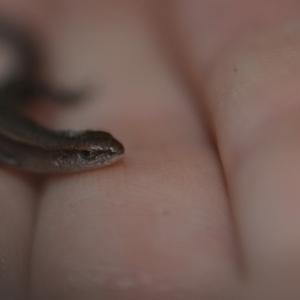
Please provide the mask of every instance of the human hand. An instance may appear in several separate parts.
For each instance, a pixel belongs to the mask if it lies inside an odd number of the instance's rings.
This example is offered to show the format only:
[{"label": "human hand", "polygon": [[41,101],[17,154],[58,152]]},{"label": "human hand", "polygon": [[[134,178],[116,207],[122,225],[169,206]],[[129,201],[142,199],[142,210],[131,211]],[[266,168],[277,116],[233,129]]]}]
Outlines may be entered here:
[{"label": "human hand", "polygon": [[30,299],[238,299],[298,299],[300,295],[299,282],[299,186],[298,182],[299,164],[299,67],[299,4],[294,1],[253,1],[248,3],[233,1],[135,1],[121,2],[97,1],[33,3],[26,9],[13,7],[40,36],[47,50],[50,78],[60,84],[79,86],[86,82],[97,88],[84,104],[55,113],[56,120],[48,125],[56,128],[105,130],[110,132],[125,145],[124,161],[104,169],[74,174],[47,177],[42,188],[38,188],[31,177],[1,169],[1,211],[0,250],[1,278],[0,289],[4,298],[22,299],[29,289]]}]

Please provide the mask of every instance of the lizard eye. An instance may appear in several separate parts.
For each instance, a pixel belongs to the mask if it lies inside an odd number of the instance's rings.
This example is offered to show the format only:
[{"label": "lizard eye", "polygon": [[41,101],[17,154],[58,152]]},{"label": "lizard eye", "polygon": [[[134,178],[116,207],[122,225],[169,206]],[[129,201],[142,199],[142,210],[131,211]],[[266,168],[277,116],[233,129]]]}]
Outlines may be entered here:
[{"label": "lizard eye", "polygon": [[94,152],[89,150],[81,150],[79,153],[80,157],[84,159],[90,159],[94,157]]}]

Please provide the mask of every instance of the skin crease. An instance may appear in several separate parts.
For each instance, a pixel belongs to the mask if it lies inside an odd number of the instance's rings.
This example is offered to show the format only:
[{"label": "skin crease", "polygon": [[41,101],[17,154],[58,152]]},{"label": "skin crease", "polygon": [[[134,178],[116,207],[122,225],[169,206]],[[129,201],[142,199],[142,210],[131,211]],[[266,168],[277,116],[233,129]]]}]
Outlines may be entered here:
[{"label": "skin crease", "polygon": [[162,300],[175,299],[300,299],[299,277],[300,271],[299,197],[300,55],[300,3],[296,1],[218,1],[75,1],[19,1],[1,1],[0,8],[18,19],[38,35],[47,53],[47,73],[51,82],[65,86],[76,87],[86,83],[94,88],[86,102],[73,108],[58,108],[48,112],[46,103],[33,108],[41,122],[56,129],[106,129],[123,142],[126,151],[123,161],[107,168],[89,172],[40,178],[37,186],[36,177],[4,169],[0,170],[0,299],[149,299]]}]

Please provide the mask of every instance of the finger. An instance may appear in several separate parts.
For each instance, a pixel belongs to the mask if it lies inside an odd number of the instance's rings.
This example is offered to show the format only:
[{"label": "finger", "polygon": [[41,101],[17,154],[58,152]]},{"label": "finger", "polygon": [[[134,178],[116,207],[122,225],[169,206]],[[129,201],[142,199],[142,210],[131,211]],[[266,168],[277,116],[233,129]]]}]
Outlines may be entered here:
[{"label": "finger", "polygon": [[0,235],[1,239],[0,246],[0,294],[3,299],[7,299],[11,298],[20,299],[27,295],[28,287],[28,279],[31,248],[35,207],[35,202],[36,196],[34,187],[30,179],[26,180],[25,176],[20,176],[7,170],[3,169],[0,174],[0,204],[1,208],[0,213]]},{"label": "finger", "polygon": [[[190,47],[186,52],[192,58],[188,62],[193,70],[193,74],[206,95],[206,104],[210,113],[233,207],[237,229],[243,250],[246,276],[258,284],[265,285],[265,289],[274,296],[284,298],[288,295],[299,296],[298,280],[300,271],[299,260],[299,185],[297,180],[299,173],[299,93],[299,27],[291,21],[299,18],[299,4],[294,2],[276,2],[271,16],[267,4],[256,10],[256,2],[247,7],[247,18],[242,12],[244,3],[236,6],[232,0],[232,6],[227,5],[227,14],[222,11],[221,19],[211,18],[207,10],[203,14],[203,18],[189,18],[188,25],[180,28]],[[200,39],[201,34],[194,28],[215,28],[216,22],[225,26],[219,26],[218,36],[222,39],[217,39],[212,29],[212,34],[207,34],[207,43]],[[184,17],[187,10],[198,17],[201,13],[195,4],[191,2],[178,14]],[[262,33],[246,38],[244,34],[253,28],[253,19]],[[229,19],[230,14],[235,15],[239,10],[241,19],[240,26],[236,26],[235,19]],[[199,72],[199,65],[204,67],[204,71],[211,69],[211,73]],[[272,32],[265,30],[277,24]],[[234,46],[225,44],[229,39]],[[211,6],[211,12],[217,6]]]},{"label": "finger", "polygon": [[[23,299],[27,297],[28,291],[28,281],[30,265],[30,258],[32,247],[34,221],[36,209],[37,187],[34,176],[23,173],[18,174],[18,171],[8,168],[1,163],[0,178],[0,276],[0,299]],[[15,56],[11,53],[16,49],[11,49],[11,47],[1,40],[1,54],[0,58],[1,74],[0,85],[4,83],[10,73],[11,69],[15,62]],[[6,1],[0,1],[1,18],[5,17],[13,23],[18,24],[22,27],[27,22],[22,18],[16,18],[15,12],[18,6],[15,1],[10,17],[6,13],[9,9],[10,4]]]},{"label": "finger", "polygon": [[[221,155],[224,166],[230,193],[235,209],[237,222],[244,251],[247,270],[253,276],[266,278],[272,282],[289,282],[299,294],[297,279],[300,271],[300,266],[298,262],[300,253],[299,248],[300,237],[297,229],[299,225],[299,200],[300,192],[297,180],[300,168],[298,163],[299,147],[298,131],[299,125],[299,93],[298,82],[300,74],[297,67],[299,60],[296,49],[300,46],[298,29],[293,29],[268,34],[249,39],[236,53],[231,56],[221,68],[227,71],[214,78],[212,88],[215,83],[226,89],[225,97],[217,92],[212,96],[215,100],[212,104],[214,112],[214,122]],[[230,76],[229,71],[234,65],[236,69],[235,75]]]},{"label": "finger", "polygon": [[70,7],[67,23],[60,29],[57,41],[58,73],[76,81],[81,74],[91,74],[89,78],[96,86],[101,85],[101,96],[68,114],[61,112],[62,123],[54,125],[60,128],[64,126],[108,130],[124,143],[126,153],[123,162],[106,169],[85,173],[50,181],[41,203],[32,270],[32,294],[35,298],[52,299],[63,297],[73,299],[103,298],[110,299],[172,299],[187,292],[189,298],[228,294],[235,279],[235,255],[230,220],[221,170],[208,134],[199,119],[198,112],[190,105],[189,97],[157,41],[147,18],[148,7],[138,1],[117,8],[113,5],[77,6]]}]

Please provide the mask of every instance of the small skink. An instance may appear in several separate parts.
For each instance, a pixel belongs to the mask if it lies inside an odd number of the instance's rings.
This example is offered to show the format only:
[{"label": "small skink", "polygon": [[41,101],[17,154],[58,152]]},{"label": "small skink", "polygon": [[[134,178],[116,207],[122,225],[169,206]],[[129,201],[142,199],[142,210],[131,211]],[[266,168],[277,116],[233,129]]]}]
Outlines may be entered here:
[{"label": "small skink", "polygon": [[20,108],[26,101],[33,97],[41,94],[63,101],[70,102],[75,93],[55,92],[45,85],[40,84],[36,79],[36,75],[38,66],[38,57],[34,44],[26,34],[8,22],[4,20],[0,22],[0,39],[7,43],[17,55],[18,61],[17,66],[11,76],[0,85],[0,163],[11,165],[17,168],[32,172],[45,173],[75,172],[99,167],[111,164],[119,160],[124,153],[124,149],[123,145],[107,132],[97,131],[56,131],[43,127],[32,121],[23,114]]}]

